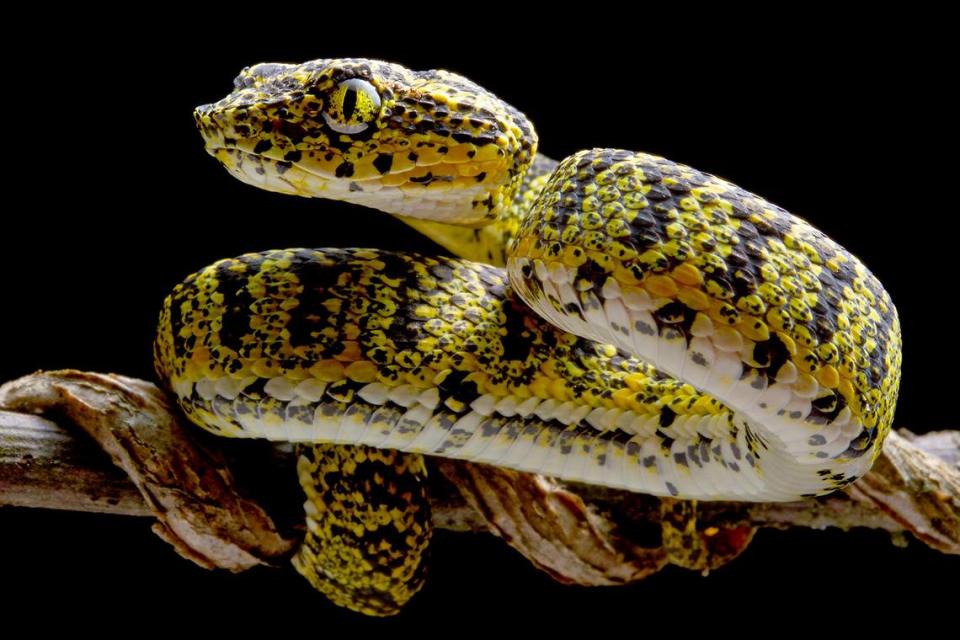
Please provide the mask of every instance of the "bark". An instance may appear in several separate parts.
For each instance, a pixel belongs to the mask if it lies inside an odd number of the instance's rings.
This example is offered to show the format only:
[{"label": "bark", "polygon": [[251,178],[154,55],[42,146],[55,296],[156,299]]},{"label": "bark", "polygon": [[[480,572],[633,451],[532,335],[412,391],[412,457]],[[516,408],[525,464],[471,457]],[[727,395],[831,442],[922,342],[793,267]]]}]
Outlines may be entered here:
[{"label": "bark", "polygon": [[[279,564],[294,551],[302,532],[302,497],[295,475],[292,447],[255,441],[234,441],[213,437],[185,423],[163,392],[148,382],[112,375],[60,370],[28,376],[0,386],[0,437],[0,504],[156,517],[154,529],[182,555],[201,565],[239,571],[258,564]],[[498,535],[558,581],[587,585],[621,584],[641,579],[671,563],[706,572],[741,554],[758,527],[879,528],[901,537],[907,534],[944,553],[960,555],[960,432],[947,431],[923,435],[891,433],[873,470],[846,490],[819,499],[786,503],[687,502],[552,480],[541,476],[452,460],[432,459],[430,495],[435,526],[458,531],[484,531]]]}]

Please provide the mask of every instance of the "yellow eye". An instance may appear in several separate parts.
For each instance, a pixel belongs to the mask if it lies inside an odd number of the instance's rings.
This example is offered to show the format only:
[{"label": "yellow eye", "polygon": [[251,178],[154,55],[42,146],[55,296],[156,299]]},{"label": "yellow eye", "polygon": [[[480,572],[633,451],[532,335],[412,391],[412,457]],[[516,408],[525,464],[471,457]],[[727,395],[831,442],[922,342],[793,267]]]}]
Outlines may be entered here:
[{"label": "yellow eye", "polygon": [[327,125],[336,132],[347,134],[355,134],[366,130],[371,122],[375,120],[379,114],[381,103],[380,95],[372,84],[359,78],[353,78],[342,82],[336,87],[329,100],[327,108],[323,114]]}]

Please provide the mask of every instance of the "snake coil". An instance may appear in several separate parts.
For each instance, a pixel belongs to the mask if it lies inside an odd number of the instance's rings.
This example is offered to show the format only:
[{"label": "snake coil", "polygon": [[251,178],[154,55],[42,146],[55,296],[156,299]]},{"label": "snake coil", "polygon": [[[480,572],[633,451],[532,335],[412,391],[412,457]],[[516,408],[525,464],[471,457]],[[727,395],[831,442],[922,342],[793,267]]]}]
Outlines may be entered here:
[{"label": "snake coil", "polygon": [[410,596],[422,578],[420,556],[428,537],[421,454],[460,458],[634,491],[685,498],[772,501],[824,494],[850,483],[868,470],[892,422],[900,373],[900,329],[895,308],[878,280],[849,252],[796,216],[724,180],[656,156],[613,149],[582,150],[559,163],[536,154],[537,136],[525,116],[469,80],[445,71],[414,72],[394,64],[365,60],[317,60],[300,65],[262,64],[243,70],[228,97],[194,113],[209,152],[239,179],[263,189],[304,196],[340,199],[389,211],[462,258],[442,258],[365,249],[293,249],[250,254],[218,262],[187,278],[164,302],[155,349],[157,369],[193,422],[216,434],[305,442],[299,470],[308,498],[309,536],[296,562],[301,571],[334,600],[371,613],[390,613]]}]

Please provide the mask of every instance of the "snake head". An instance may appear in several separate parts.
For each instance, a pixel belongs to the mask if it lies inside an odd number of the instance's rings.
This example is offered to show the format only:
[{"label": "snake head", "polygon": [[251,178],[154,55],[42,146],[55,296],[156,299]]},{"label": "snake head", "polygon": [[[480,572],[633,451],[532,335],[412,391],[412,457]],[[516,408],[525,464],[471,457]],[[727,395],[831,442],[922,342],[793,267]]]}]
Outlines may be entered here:
[{"label": "snake head", "polygon": [[482,225],[492,221],[511,201],[536,152],[537,137],[527,117],[487,91],[455,73],[434,70],[417,72],[392,63],[359,59],[335,59],[293,64],[263,63],[244,69],[234,81],[234,91],[218,102],[197,107],[193,115],[209,152],[236,178],[263,189],[302,196],[345,200],[394,214],[456,224]]}]

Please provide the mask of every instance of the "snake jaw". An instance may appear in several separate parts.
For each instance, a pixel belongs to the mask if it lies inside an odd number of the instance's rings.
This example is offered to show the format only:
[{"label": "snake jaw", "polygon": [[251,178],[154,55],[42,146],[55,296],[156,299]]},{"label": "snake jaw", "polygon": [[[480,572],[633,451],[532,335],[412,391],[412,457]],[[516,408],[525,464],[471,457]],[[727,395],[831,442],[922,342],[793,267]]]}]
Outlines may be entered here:
[{"label": "snake jaw", "polygon": [[461,225],[481,226],[492,222],[512,201],[536,152],[537,137],[525,116],[466,79],[445,71],[414,72],[394,64],[369,60],[318,60],[298,65],[267,63],[245,69],[234,82],[234,91],[218,102],[198,107],[193,114],[208,151],[235,177],[259,188],[301,196],[345,200],[398,215]]}]

